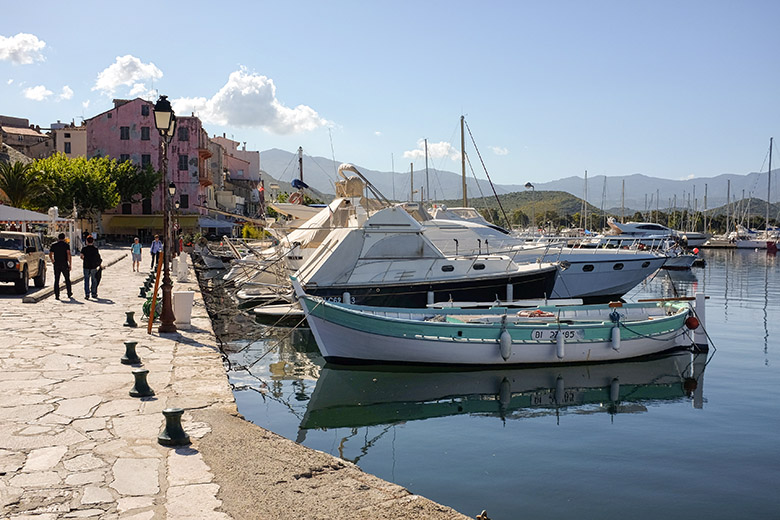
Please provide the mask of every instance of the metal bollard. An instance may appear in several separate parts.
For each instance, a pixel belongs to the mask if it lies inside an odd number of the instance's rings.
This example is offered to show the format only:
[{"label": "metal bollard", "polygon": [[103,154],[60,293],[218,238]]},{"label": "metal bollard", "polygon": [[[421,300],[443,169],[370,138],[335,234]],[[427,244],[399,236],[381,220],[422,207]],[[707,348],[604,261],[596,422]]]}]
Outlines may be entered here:
[{"label": "metal bollard", "polygon": [[126,311],[126,321],[123,325],[123,326],[128,327],[137,327],[137,324],[134,319],[134,311]]},{"label": "metal bollard", "polygon": [[158,435],[158,443],[164,446],[182,446],[190,444],[190,438],[184,431],[181,425],[181,420],[184,410],[180,408],[169,408],[162,411],[163,415],[165,416],[166,422],[164,431]]},{"label": "metal bollard", "polygon": [[145,298],[147,297],[146,292],[147,294],[147,288],[142,286],[140,289],[139,297],[141,298]]},{"label": "metal bollard", "polygon": [[135,379],[133,388],[129,391],[129,395],[133,397],[150,397],[155,395],[154,390],[150,388],[147,381],[148,369],[134,369],[132,373]]},{"label": "metal bollard", "polygon": [[131,365],[140,364],[141,360],[136,353],[135,348],[138,342],[134,341],[128,341],[124,342],[126,349],[124,356],[120,360],[122,364]]}]

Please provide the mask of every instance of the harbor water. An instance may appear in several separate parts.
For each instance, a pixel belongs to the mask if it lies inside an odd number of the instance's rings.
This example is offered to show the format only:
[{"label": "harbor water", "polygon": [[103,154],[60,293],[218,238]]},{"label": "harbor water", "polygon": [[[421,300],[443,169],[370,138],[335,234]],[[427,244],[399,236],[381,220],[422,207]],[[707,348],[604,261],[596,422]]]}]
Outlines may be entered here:
[{"label": "harbor water", "polygon": [[706,328],[711,340],[709,353],[695,355],[685,352],[656,359],[598,365],[523,369],[465,370],[326,366],[308,329],[274,327],[230,343],[230,378],[240,413],[252,422],[305,445],[352,462],[369,472],[473,517],[484,509],[493,520],[522,518],[675,519],[778,518],[780,510],[780,398],[780,259],[761,251],[703,250],[706,267],[680,272],[659,271],[626,296],[625,300],[707,294]]}]

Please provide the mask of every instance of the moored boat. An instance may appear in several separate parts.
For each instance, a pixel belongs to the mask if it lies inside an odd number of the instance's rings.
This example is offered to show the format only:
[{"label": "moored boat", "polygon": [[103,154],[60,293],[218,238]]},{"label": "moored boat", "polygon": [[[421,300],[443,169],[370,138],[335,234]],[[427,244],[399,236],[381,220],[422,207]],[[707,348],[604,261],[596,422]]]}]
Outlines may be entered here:
[{"label": "moored boat", "polygon": [[619,303],[572,306],[541,306],[516,312],[504,307],[481,309],[448,308],[444,309],[409,309],[362,306],[331,302],[305,294],[299,283],[294,279],[293,284],[321,352],[327,361],[462,365],[552,364],[613,361],[649,355],[692,345],[693,340],[687,332],[699,326],[688,303],[681,301],[665,301],[623,304]]}]

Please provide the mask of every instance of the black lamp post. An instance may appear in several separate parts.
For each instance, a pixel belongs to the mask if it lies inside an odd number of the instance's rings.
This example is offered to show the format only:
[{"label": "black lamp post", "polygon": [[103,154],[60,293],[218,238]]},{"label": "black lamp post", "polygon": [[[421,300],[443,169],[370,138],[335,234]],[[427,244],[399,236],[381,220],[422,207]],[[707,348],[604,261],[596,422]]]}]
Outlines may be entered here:
[{"label": "black lamp post", "polygon": [[527,189],[531,189],[532,193],[531,199],[532,201],[532,211],[531,224],[532,236],[535,236],[536,225],[535,220],[535,196],[534,198],[535,190],[533,184],[528,182],[523,186]]},{"label": "black lamp post", "polygon": [[167,96],[161,95],[154,107],[155,125],[161,137],[161,144],[163,177],[161,183],[164,200],[163,208],[164,254],[164,268],[162,288],[162,306],[158,333],[175,333],[177,329],[174,323],[175,317],[172,307],[172,282],[170,274],[171,248],[172,244],[171,229],[171,201],[176,189],[174,182],[167,185],[167,192],[163,189],[168,180],[168,147],[175,133],[176,123],[176,117]]}]

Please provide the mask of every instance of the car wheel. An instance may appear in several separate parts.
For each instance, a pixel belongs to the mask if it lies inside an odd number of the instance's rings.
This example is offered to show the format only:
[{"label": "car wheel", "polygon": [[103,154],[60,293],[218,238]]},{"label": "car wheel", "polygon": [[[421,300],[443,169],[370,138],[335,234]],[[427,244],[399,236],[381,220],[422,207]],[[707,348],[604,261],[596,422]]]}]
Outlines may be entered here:
[{"label": "car wheel", "polygon": [[23,275],[21,279],[16,281],[15,287],[17,294],[27,294],[29,287],[28,268],[25,266],[23,270]]},{"label": "car wheel", "polygon": [[39,264],[38,275],[33,278],[35,287],[40,288],[45,287],[46,275],[46,265],[44,261]]}]

